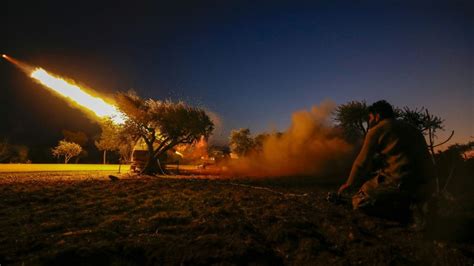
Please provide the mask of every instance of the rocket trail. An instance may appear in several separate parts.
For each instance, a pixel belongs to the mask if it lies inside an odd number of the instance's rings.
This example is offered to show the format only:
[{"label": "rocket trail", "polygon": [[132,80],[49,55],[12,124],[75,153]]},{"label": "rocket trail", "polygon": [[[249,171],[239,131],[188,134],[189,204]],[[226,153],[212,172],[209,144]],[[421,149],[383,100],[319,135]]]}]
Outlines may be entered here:
[{"label": "rocket trail", "polygon": [[22,71],[28,75],[35,69],[31,66],[25,63],[11,57],[5,54],[2,54],[2,58],[3,58],[11,63],[17,67]]},{"label": "rocket trail", "polygon": [[91,95],[82,88],[74,83],[52,74],[41,68],[31,66],[27,64],[3,54],[2,57],[13,64],[29,76],[47,88],[53,91],[58,95],[62,96],[64,99],[74,103],[78,106],[93,112],[98,118],[109,118],[116,124],[123,124],[127,117],[115,106],[104,101],[102,98]]}]

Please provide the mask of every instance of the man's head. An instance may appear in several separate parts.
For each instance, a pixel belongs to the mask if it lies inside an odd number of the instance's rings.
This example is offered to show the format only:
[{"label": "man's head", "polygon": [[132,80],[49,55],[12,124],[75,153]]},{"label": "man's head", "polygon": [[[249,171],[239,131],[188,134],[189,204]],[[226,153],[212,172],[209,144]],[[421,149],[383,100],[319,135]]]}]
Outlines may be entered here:
[{"label": "man's head", "polygon": [[372,126],[376,125],[379,122],[384,119],[388,119],[395,118],[395,114],[392,105],[388,103],[388,102],[384,100],[381,100],[374,103],[368,107],[369,117],[369,125]]}]

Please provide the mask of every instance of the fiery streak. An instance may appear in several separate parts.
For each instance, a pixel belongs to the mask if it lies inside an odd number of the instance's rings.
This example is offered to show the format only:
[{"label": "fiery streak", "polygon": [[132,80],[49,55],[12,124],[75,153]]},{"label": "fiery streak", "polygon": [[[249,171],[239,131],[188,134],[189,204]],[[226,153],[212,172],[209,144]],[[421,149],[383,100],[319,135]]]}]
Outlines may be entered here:
[{"label": "fiery streak", "polygon": [[3,54],[2,53],[2,58],[3,58],[11,63],[17,67],[22,71],[28,74],[29,72],[30,74],[33,70],[33,68],[27,64],[25,63],[8,56],[9,55]]},{"label": "fiery streak", "polygon": [[127,118],[116,106],[106,103],[103,99],[91,95],[84,91],[84,89],[61,78],[53,75],[41,68],[35,68],[25,63],[15,59],[3,53],[1,57],[13,64],[32,78],[36,80],[44,86],[56,92],[62,96],[78,105],[91,111],[99,118],[110,118],[115,124],[123,124]]},{"label": "fiery streak", "polygon": [[98,97],[95,97],[87,93],[78,86],[70,83],[61,78],[53,76],[43,69],[41,68],[36,68],[31,72],[30,77],[34,78],[40,83],[81,106],[91,111],[100,118],[110,118],[115,124],[123,124],[125,120],[125,115],[114,106],[105,102],[104,100]]}]

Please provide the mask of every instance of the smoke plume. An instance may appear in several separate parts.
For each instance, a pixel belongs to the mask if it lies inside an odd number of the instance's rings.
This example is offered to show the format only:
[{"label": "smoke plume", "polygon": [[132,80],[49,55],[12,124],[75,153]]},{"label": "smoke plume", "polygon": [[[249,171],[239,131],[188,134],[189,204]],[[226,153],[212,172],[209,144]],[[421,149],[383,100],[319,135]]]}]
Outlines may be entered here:
[{"label": "smoke plume", "polygon": [[206,113],[214,124],[214,129],[211,136],[209,137],[208,142],[211,144],[218,144],[220,139],[222,139],[223,129],[223,124],[222,119],[219,114],[210,110],[206,108],[205,109]]},{"label": "smoke plume", "polygon": [[264,140],[262,150],[254,153],[244,158],[241,158],[232,162],[229,168],[229,172],[235,175],[256,176],[316,176],[327,177],[335,175],[344,175],[348,168],[353,154],[353,147],[343,138],[341,133],[331,124],[331,114],[335,107],[335,103],[328,101],[324,101],[318,106],[314,106],[309,110],[304,110],[293,113],[290,127],[282,134],[272,134]]}]

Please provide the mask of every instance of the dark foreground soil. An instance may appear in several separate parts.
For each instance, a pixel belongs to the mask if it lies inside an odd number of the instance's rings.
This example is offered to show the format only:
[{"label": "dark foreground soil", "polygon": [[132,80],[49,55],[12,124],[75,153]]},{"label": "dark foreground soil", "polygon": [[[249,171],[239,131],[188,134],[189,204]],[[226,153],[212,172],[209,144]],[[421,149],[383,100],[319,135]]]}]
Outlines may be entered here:
[{"label": "dark foreground soil", "polygon": [[[182,178],[178,179],[150,177],[130,178],[112,182],[104,176],[89,174],[42,173],[38,174],[3,174],[0,178],[0,264],[91,265],[126,265],[167,264],[202,265],[206,264],[233,265],[238,264],[277,265],[281,264],[296,265],[397,265],[402,264],[445,265],[474,265],[474,248],[472,231],[467,230],[470,219],[454,219],[450,222],[432,226],[428,233],[414,232],[404,223],[371,217],[352,211],[347,206],[328,204],[325,199],[328,188],[311,182],[294,182],[294,179],[268,181],[203,179]],[[472,208],[452,202],[449,208],[468,217]]]}]

